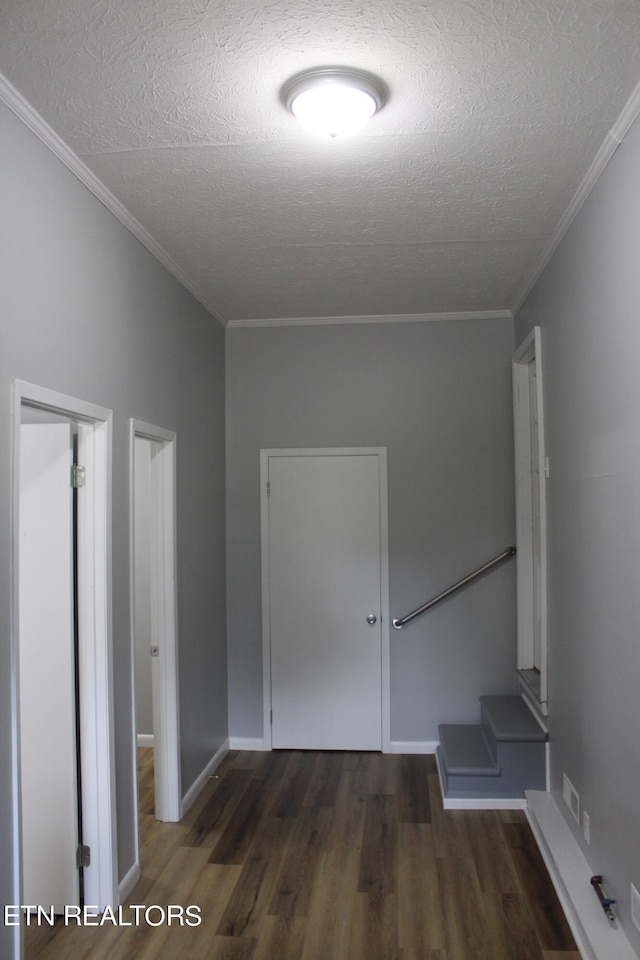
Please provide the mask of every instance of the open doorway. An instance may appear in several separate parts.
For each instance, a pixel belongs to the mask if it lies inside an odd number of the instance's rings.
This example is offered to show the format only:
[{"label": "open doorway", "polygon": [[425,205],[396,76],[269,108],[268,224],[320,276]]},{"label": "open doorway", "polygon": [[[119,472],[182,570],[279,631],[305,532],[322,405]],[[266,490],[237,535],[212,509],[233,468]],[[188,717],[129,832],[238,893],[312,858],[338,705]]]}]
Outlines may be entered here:
[{"label": "open doorway", "polygon": [[517,667],[522,691],[543,715],[547,715],[548,686],[546,532],[546,482],[548,467],[545,451],[541,333],[537,325],[516,352],[513,359],[516,519],[517,553]]},{"label": "open doorway", "polygon": [[[15,381],[13,429],[12,646],[15,842],[15,903],[53,906],[56,912],[85,902],[103,907],[117,905],[114,768],[112,724],[109,570],[109,496],[111,411],[20,381]],[[17,949],[22,947],[22,927],[16,927]]]},{"label": "open doorway", "polygon": [[180,774],[177,653],[175,498],[175,433],[132,419],[130,426],[132,657],[134,684],[134,748],[138,809],[163,821],[179,821],[182,815],[181,780]]}]

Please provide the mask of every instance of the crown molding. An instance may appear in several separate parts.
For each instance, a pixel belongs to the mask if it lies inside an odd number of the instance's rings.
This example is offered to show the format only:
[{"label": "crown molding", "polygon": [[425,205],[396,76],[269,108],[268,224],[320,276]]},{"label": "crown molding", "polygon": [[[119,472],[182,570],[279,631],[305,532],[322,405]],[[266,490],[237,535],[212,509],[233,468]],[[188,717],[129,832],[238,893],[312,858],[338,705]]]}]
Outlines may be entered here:
[{"label": "crown molding", "polygon": [[435,322],[462,320],[513,319],[513,313],[509,310],[502,309],[491,311],[472,311],[417,314],[383,315],[372,315],[313,317],[277,318],[229,320],[226,325],[228,329],[285,326],[311,326],[334,325],[373,324],[384,324]]},{"label": "crown molding", "polygon": [[435,322],[455,320],[510,319],[517,313],[551,259],[556,250],[640,111],[640,83],[634,90],[613,127],[609,132],[511,308],[507,310],[487,311],[472,311],[376,316],[311,317],[251,319],[226,321],[217,307],[197,287],[189,276],[158,242],[58,135],[4,75],[0,74],[0,98],[51,151],[84,185],[205,308],[219,322],[227,328],[373,323]]},{"label": "crown molding", "polygon": [[224,326],[225,322],[218,310],[197,287],[185,272],[158,242],[72,150],[8,80],[0,72],[0,98],[37,137],[82,183],[144,246],[205,308],[213,317]]},{"label": "crown molding", "polygon": [[640,111],[640,84],[638,84],[631,95],[614,125],[608,133],[572,199],[560,220],[554,232],[544,248],[535,266],[511,308],[513,315],[517,313],[551,259],[557,248],[630,128]]}]

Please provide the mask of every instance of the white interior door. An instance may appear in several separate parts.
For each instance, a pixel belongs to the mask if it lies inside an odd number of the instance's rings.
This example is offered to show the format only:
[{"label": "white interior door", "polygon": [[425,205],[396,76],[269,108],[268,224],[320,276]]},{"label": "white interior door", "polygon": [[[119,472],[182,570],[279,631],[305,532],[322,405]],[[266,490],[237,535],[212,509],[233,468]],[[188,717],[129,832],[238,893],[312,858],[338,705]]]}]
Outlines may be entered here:
[{"label": "white interior door", "polygon": [[73,596],[73,533],[71,476],[72,454],[70,423],[22,424],[20,436],[19,660],[20,743],[23,898],[22,903],[52,906],[61,914],[65,905],[79,903],[79,876],[75,858],[78,844],[78,810],[76,752],[76,717]]},{"label": "white interior door", "polygon": [[381,501],[379,457],[375,455],[270,456],[268,467],[269,604],[271,655],[272,746],[278,748],[370,750],[382,749],[381,598]]}]

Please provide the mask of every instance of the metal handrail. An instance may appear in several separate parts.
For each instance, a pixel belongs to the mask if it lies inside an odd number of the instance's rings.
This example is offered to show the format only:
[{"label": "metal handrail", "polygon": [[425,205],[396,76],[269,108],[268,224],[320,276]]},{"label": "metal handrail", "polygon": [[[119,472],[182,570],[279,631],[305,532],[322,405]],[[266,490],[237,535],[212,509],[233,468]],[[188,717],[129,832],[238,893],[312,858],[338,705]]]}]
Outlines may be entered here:
[{"label": "metal handrail", "polygon": [[460,580],[444,591],[440,593],[424,604],[402,618],[397,618],[392,621],[395,629],[399,630],[408,623],[440,602],[502,562],[516,554],[516,549],[515,545],[508,545],[504,551],[465,577]]}]

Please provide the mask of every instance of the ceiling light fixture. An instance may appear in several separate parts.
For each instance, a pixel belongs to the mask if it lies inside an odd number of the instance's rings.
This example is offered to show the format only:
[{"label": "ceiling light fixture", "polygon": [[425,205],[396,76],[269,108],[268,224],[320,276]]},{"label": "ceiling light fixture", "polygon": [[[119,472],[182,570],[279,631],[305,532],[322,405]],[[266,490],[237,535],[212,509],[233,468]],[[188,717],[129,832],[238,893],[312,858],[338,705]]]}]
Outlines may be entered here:
[{"label": "ceiling light fixture", "polygon": [[373,75],[356,69],[322,67],[303,72],[291,78],[282,88],[282,97],[286,106],[301,123],[317,135],[333,139],[348,136],[358,129],[383,106],[387,98],[387,92],[382,82]]}]

